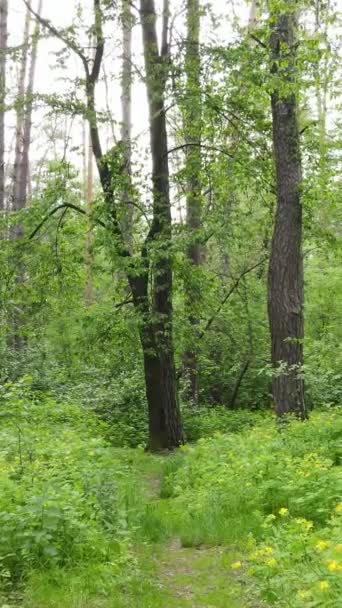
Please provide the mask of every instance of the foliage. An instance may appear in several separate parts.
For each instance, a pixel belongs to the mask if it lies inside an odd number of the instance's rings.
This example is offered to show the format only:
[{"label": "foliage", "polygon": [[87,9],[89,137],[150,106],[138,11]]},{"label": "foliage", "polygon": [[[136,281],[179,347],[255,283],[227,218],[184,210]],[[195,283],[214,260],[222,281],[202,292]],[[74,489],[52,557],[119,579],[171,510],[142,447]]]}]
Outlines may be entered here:
[{"label": "foliage", "polygon": [[163,486],[164,495],[174,497],[179,509],[181,521],[180,534],[185,544],[220,543],[235,542],[242,538],[247,538],[249,531],[260,537],[264,517],[284,507],[289,508],[294,517],[307,517],[319,526],[326,522],[341,493],[341,476],[340,469],[341,447],[338,442],[341,432],[341,416],[339,411],[328,410],[313,415],[312,420],[305,425],[295,421],[276,429],[271,419],[235,435],[216,435],[210,439],[200,439],[196,447],[185,446],[182,450],[185,455],[184,460],[177,458],[175,464],[176,471],[167,471]]},{"label": "foliage", "polygon": [[312,520],[301,517],[294,517],[287,508],[280,509],[277,515],[268,516],[263,523],[264,535],[264,543],[257,543],[251,539],[250,544],[252,549],[245,562],[249,575],[257,579],[260,589],[261,595],[270,605],[295,607],[336,606],[342,592],[342,547],[341,540],[342,524],[341,519],[342,503],[336,503],[323,527],[315,526]]},{"label": "foliage", "polygon": [[120,579],[125,567],[135,568],[131,552],[132,531],[128,530],[127,499],[127,484],[134,483],[130,475],[130,465],[113,452],[102,438],[103,428],[92,414],[88,414],[72,403],[58,403],[48,395],[32,393],[30,378],[25,378],[20,383],[4,385],[1,389],[1,512],[0,517],[2,533],[0,541],[1,579],[3,588],[17,584],[27,577],[32,570],[72,568],[79,564],[94,564],[105,572],[110,563]]}]

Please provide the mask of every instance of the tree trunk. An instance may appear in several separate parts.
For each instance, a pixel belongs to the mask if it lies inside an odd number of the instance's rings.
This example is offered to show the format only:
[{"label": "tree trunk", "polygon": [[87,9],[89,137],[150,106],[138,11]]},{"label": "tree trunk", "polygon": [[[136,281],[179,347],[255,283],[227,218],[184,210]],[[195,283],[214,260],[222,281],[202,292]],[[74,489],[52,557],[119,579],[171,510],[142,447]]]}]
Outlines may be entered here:
[{"label": "tree trunk", "polygon": [[5,111],[6,89],[6,61],[7,41],[8,33],[7,28],[8,6],[7,0],[0,0],[0,211],[5,211]]},{"label": "tree trunk", "polygon": [[[23,134],[24,122],[24,108],[25,86],[27,66],[28,44],[30,20],[30,10],[31,2],[29,1],[26,13],[24,29],[22,53],[19,74],[17,103],[16,122],[15,154],[13,172],[12,199],[12,208],[14,212],[20,209],[20,178],[22,170],[22,155],[24,132]],[[13,230],[13,236],[20,236],[21,232],[21,227],[18,227]]]},{"label": "tree trunk", "polygon": [[91,221],[91,217],[93,197],[93,154],[89,130],[85,129],[85,148],[84,152],[85,158],[85,178],[84,182],[85,196],[85,200],[88,217],[87,220],[85,250],[85,264],[86,270],[85,293],[85,302],[86,306],[90,306],[94,300],[94,296],[92,280],[92,270],[93,260],[92,247],[93,243]]},{"label": "tree trunk", "polygon": [[150,450],[177,447],[183,440],[182,427],[177,395],[176,377],[174,359],[173,334],[171,235],[171,211],[169,187],[169,174],[166,120],[164,100],[168,58],[168,2],[164,0],[164,10],[162,43],[160,53],[158,46],[154,0],[140,0],[147,92],[149,108],[150,134],[150,142],[152,159],[153,207],[153,217],[149,240],[155,258],[152,264],[152,289],[153,295],[151,325],[147,334],[153,334],[153,344],[143,342],[147,400],[149,405]]},{"label": "tree trunk", "polygon": [[[29,152],[31,141],[32,118],[33,102],[33,95],[35,74],[37,59],[37,52],[40,30],[40,25],[38,20],[37,22],[32,37],[31,58],[28,75],[28,81],[26,90],[25,111],[23,131],[22,147],[20,169],[18,179],[17,208],[21,209],[26,208],[27,200],[29,173]],[[39,0],[37,12],[40,16],[42,9],[42,0]]]},{"label": "tree trunk", "polygon": [[[168,1],[164,0],[162,51],[159,55],[156,28],[156,17],[153,0],[140,0],[148,98],[149,104],[151,149],[153,169],[153,213],[152,224],[141,251],[141,258],[139,262],[132,256],[126,243],[118,215],[116,186],[118,175],[113,175],[113,154],[103,154],[98,126],[95,98],[95,92],[100,72],[104,50],[103,18],[100,0],[93,0],[94,20],[95,54],[91,64],[80,48],[72,41],[68,40],[47,20],[34,13],[37,19],[55,36],[62,40],[81,60],[84,68],[88,118],[93,152],[95,158],[113,237],[113,245],[117,254],[126,260],[127,276],[133,297],[134,306],[140,320],[139,329],[144,361],[145,378],[149,415],[149,449],[154,450],[175,448],[184,440],[177,396],[172,329],[172,267],[170,250],[171,242],[171,213],[170,202],[167,140],[164,99],[168,53]],[[150,303],[149,292],[153,297]]]},{"label": "tree trunk", "polygon": [[131,177],[131,167],[132,161],[131,157],[132,115],[132,17],[130,0],[122,0],[122,41],[123,47],[122,64],[121,87],[121,106],[122,112],[121,135],[121,139],[123,143],[123,150],[125,165],[125,173],[123,181],[121,198],[123,203],[124,213],[122,223],[122,229],[125,241],[131,250],[132,244],[132,235],[133,207],[130,203]]},{"label": "tree trunk", "polygon": [[187,40],[185,65],[186,77],[186,88],[184,108],[184,121],[185,141],[188,146],[186,150],[186,162],[187,192],[186,197],[187,223],[189,243],[187,250],[187,256],[190,263],[190,272],[187,278],[185,300],[190,328],[189,342],[191,345],[184,354],[184,368],[189,400],[194,404],[198,404],[199,392],[198,363],[198,314],[196,310],[199,305],[201,297],[200,281],[195,269],[203,263],[203,246],[200,240],[200,230],[202,221],[201,180],[201,99],[200,76],[200,51],[199,47],[200,25],[200,11],[199,0],[187,0]]},{"label": "tree trunk", "polygon": [[275,84],[271,99],[273,123],[273,139],[277,189],[277,205],[270,260],[268,286],[268,307],[272,347],[272,363],[274,368],[273,389],[273,397],[277,415],[282,416],[287,413],[294,413],[304,419],[306,415],[304,399],[304,383],[300,373],[303,362],[303,342],[304,334],[303,299],[302,213],[301,198],[302,177],[295,83],[295,29],[296,25],[294,14],[286,13],[277,16],[270,40],[272,56],[272,72]]}]

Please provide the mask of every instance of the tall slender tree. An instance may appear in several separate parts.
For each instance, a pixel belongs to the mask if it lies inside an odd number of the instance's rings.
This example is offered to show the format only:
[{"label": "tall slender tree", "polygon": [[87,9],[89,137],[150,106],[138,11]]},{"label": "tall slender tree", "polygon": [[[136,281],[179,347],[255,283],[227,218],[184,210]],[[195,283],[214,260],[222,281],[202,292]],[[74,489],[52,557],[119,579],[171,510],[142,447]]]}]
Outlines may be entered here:
[{"label": "tall slender tree", "polygon": [[191,268],[186,284],[186,303],[190,328],[189,345],[184,356],[184,365],[189,397],[193,404],[197,404],[199,395],[198,356],[198,314],[195,309],[199,306],[201,296],[200,281],[194,269],[202,264],[203,258],[203,246],[200,233],[202,218],[201,167],[201,99],[200,72],[201,68],[200,53],[200,0],[187,0],[187,30],[185,68],[186,78],[186,85],[184,107],[184,127],[186,147],[186,168],[187,184],[186,199],[187,223],[189,243],[187,253]]},{"label": "tall slender tree", "polygon": [[304,324],[303,310],[304,300],[303,276],[302,235],[302,214],[301,193],[302,177],[297,102],[296,55],[297,42],[296,37],[296,3],[291,0],[282,11],[276,6],[271,12],[273,27],[270,40],[273,88],[271,96],[274,156],[277,187],[277,204],[268,279],[268,307],[272,347],[272,363],[274,368],[273,389],[273,398],[278,417],[291,412],[302,418],[307,417],[304,399],[304,382],[302,377]]},{"label": "tall slender tree", "polygon": [[85,288],[85,302],[88,307],[93,303],[94,297],[92,278],[92,269],[93,259],[92,250],[93,242],[92,235],[91,218],[93,199],[94,176],[93,165],[93,154],[90,134],[88,129],[85,127],[89,125],[84,125],[84,194],[88,218],[86,234],[85,251],[85,269],[86,273]]},{"label": "tall slender tree", "polygon": [[[40,31],[40,24],[37,20],[33,33],[32,38],[30,62],[28,73],[28,78],[25,96],[25,101],[22,142],[20,169],[18,177],[17,196],[16,204],[18,209],[26,208],[27,201],[29,174],[29,153],[31,141],[32,120],[33,102],[33,95],[37,58],[38,46]],[[37,11],[38,16],[42,13],[43,0],[39,0]]]},{"label": "tall slender tree", "polygon": [[121,109],[122,113],[121,132],[121,140],[123,144],[124,166],[124,177],[122,186],[122,200],[124,211],[122,225],[125,240],[128,246],[131,247],[133,211],[133,207],[130,203],[130,192],[132,165],[132,67],[132,28],[133,18],[131,10],[131,5],[129,0],[122,0],[122,63],[121,86]]},{"label": "tall slender tree", "polygon": [[1,0],[0,3],[0,211],[5,210],[5,112],[6,90],[6,63],[7,41],[8,32],[7,30],[8,8],[8,4],[7,0]]},{"label": "tall slender tree", "polygon": [[[15,212],[20,209],[20,190],[21,184],[20,180],[22,163],[23,134],[25,115],[25,87],[27,71],[28,50],[29,40],[30,16],[31,0],[27,5],[24,28],[22,47],[18,79],[18,86],[16,108],[16,124],[15,145],[12,188],[12,208]],[[21,232],[21,228],[17,227],[14,231],[16,234]]]},{"label": "tall slender tree", "polygon": [[[150,143],[152,159],[153,219],[148,239],[154,248],[156,255],[152,264],[153,284],[152,318],[148,325],[148,331],[143,330],[142,338],[147,392],[150,411],[150,436],[153,448],[178,445],[182,440],[182,429],[177,394],[173,339],[172,274],[172,260],[171,256],[172,230],[168,154],[168,146],[166,122],[165,91],[169,59],[169,1],[164,0],[161,48],[159,52],[156,23],[157,22],[154,0],[140,0],[140,8],[142,28],[150,127]],[[146,297],[148,285],[146,285],[144,297]]]}]

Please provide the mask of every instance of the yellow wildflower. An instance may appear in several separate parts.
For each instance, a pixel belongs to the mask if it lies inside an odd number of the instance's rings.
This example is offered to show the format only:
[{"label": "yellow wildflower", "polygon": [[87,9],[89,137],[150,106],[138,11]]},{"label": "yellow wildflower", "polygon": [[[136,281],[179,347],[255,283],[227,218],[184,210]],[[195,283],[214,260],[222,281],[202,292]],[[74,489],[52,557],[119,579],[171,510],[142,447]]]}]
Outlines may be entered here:
[{"label": "yellow wildflower", "polygon": [[342,514],[342,502],[340,502],[336,505],[335,510],[335,512],[340,514],[341,512]]},{"label": "yellow wildflower", "polygon": [[277,562],[275,558],[271,558],[267,560],[266,561],[266,565],[268,565],[268,566],[273,568],[274,567],[277,565]]},{"label": "yellow wildflower", "polygon": [[298,591],[298,596],[299,598],[304,600],[309,598],[310,596],[311,595],[309,591]]},{"label": "yellow wildflower", "polygon": [[288,516],[289,512],[290,511],[286,508],[284,507],[279,510],[279,514],[281,517],[285,517]]},{"label": "yellow wildflower", "polygon": [[329,571],[334,572],[336,572],[342,570],[342,565],[336,560],[330,560],[328,563],[328,567]]},{"label": "yellow wildflower", "polygon": [[320,581],[319,586],[322,591],[327,590],[329,588],[329,584],[328,581],[324,580],[322,581]]},{"label": "yellow wildflower", "polygon": [[236,561],[238,562],[235,562],[231,564],[231,568],[234,570],[240,569],[242,566],[242,565],[241,561]]},{"label": "yellow wildflower", "polygon": [[318,540],[316,544],[315,543],[315,548],[320,551],[324,551],[327,547],[328,548],[330,544],[329,541],[323,540]]},{"label": "yellow wildflower", "polygon": [[272,547],[271,546],[267,546],[265,547],[264,548],[264,554],[267,555],[273,554],[273,552],[274,552]]},{"label": "yellow wildflower", "polygon": [[298,524],[304,529],[308,531],[313,528],[313,522],[305,519],[306,518],[296,518],[295,521]]},{"label": "yellow wildflower", "polygon": [[270,522],[276,519],[276,516],[274,514],[270,514],[266,517],[265,521]]}]

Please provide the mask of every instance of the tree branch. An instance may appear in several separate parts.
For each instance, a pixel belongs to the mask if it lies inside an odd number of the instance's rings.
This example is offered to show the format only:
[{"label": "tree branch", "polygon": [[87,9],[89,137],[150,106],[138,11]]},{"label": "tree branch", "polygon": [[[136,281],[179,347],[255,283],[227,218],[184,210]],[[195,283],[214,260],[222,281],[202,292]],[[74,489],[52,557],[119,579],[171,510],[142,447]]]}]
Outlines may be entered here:
[{"label": "tree branch", "polygon": [[[70,203],[63,203],[50,211],[29,236],[29,240],[33,239],[34,237],[39,231],[49,218],[53,216],[57,212],[61,209],[71,209],[80,213],[87,216],[88,215],[85,210],[77,206]],[[107,228],[106,224],[100,220],[96,220],[95,222],[105,228]]]},{"label": "tree branch", "polygon": [[67,37],[52,24],[48,19],[44,18],[37,13],[29,4],[26,0],[22,0],[27,8],[34,16],[39,23],[44,27],[52,34],[60,40],[78,56],[81,60],[83,64],[87,77],[89,77],[89,69],[88,60],[82,51],[75,42]]},{"label": "tree branch", "polygon": [[169,149],[167,153],[168,155],[175,152],[179,150],[185,149],[189,147],[198,147],[218,152],[229,157],[230,158],[235,159],[235,155],[231,154],[225,150],[212,146],[200,143],[201,142],[190,142],[188,143],[182,144],[171,149]]},{"label": "tree branch", "polygon": [[199,338],[202,338],[204,335],[210,328],[215,319],[222,309],[224,305],[237,288],[241,280],[244,276],[260,266],[268,259],[268,255],[252,266],[244,270],[235,281],[232,286],[224,297],[221,301],[215,312],[212,316],[207,322],[204,328],[200,333]]},{"label": "tree branch", "polygon": [[96,83],[99,77],[100,71],[104,50],[104,41],[101,10],[100,0],[94,0],[95,37],[96,43],[95,55],[92,70],[89,78],[92,83]]}]

